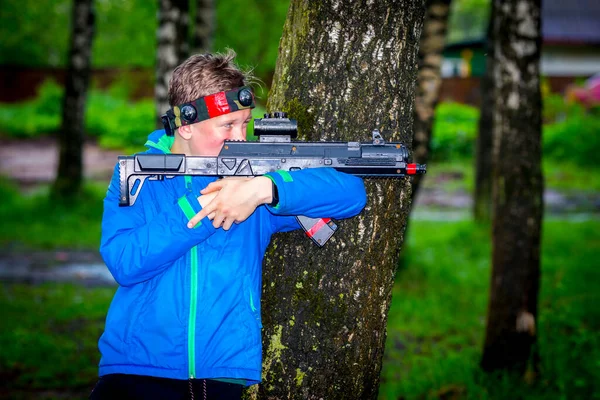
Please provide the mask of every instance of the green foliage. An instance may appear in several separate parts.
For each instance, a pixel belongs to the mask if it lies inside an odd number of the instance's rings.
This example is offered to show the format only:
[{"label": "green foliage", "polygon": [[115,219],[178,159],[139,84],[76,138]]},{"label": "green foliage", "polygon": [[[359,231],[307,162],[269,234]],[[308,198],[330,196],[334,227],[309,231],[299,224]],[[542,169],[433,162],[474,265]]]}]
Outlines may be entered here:
[{"label": "green foliage", "polygon": [[[596,111],[586,111],[580,106],[566,103],[559,97],[555,95],[545,97],[543,114],[545,121],[552,121],[543,125],[542,147],[545,160],[562,161],[567,160],[572,163],[588,167],[597,165],[597,156],[600,152],[600,113]],[[478,130],[479,109],[465,104],[444,102],[437,105],[433,129],[431,147],[431,159],[435,161],[470,158],[473,154]]]},{"label": "green foliage", "polygon": [[542,280],[538,324],[538,348],[541,358],[541,372],[537,382],[529,384],[507,374],[485,374],[478,369],[484,337],[489,286],[491,245],[488,226],[479,226],[470,221],[456,222],[436,222],[420,221],[413,223],[404,252],[403,269],[398,272],[388,319],[388,332],[379,399],[544,399],[595,398],[600,395],[599,383],[600,338],[597,334],[600,324],[599,293],[600,270],[596,267],[600,237],[597,220],[583,223],[547,220],[544,224],[542,252]]},{"label": "green foliage", "polygon": [[[143,100],[135,103],[127,100],[129,89],[118,83],[106,92],[94,89],[90,90],[86,107],[86,114],[85,127],[87,134],[99,138],[100,144],[108,148],[141,148],[145,142],[148,134],[155,129],[155,118],[154,104],[152,100]],[[0,106],[0,132],[13,137],[31,137],[56,132],[60,129],[62,101],[64,89],[53,81],[47,81],[41,87],[38,97],[33,100],[17,104],[4,104]]]},{"label": "green foliage", "polygon": [[598,154],[600,154],[600,113],[586,113],[582,108],[578,107],[567,118],[557,123],[544,125],[543,133],[544,151],[544,156],[556,160],[567,160],[582,166],[598,166]]},{"label": "green foliage", "polygon": [[96,9],[96,34],[93,41],[92,56],[92,66],[97,67],[122,67],[127,66],[154,67],[156,58],[156,38],[158,2],[145,0],[102,0],[94,2]]},{"label": "green foliage", "polygon": [[[50,2],[40,2],[33,0],[3,0],[0,18],[0,64],[61,67],[66,65],[69,42],[72,4],[71,0],[57,0]],[[279,42],[289,3],[285,0],[231,0],[224,2],[216,2],[216,24],[213,43],[216,51],[232,48],[238,53],[238,61],[241,65],[254,68],[257,75],[268,83],[274,71]],[[156,38],[158,2],[143,0],[95,0],[96,18],[96,28],[92,51],[92,64],[95,68],[136,66],[153,68],[156,61]]]},{"label": "green foliage", "polygon": [[57,131],[60,126],[61,120],[63,89],[53,81],[47,81],[40,87],[37,98],[26,102],[13,104],[0,104],[0,133],[19,138],[26,137],[32,137],[48,133]]},{"label": "green foliage", "polygon": [[556,93],[549,93],[544,96],[543,113],[543,123],[549,124],[563,120],[570,114],[574,112],[578,112],[578,106],[573,106],[568,104],[565,100],[564,96]]},{"label": "green foliage", "polygon": [[[100,145],[106,148],[113,148],[126,149],[130,152],[143,150],[148,134],[157,128],[155,122],[156,118],[153,100],[148,99],[135,102],[129,100],[132,87],[128,80],[119,80],[107,90],[90,89],[86,109],[85,129],[88,135],[98,138]],[[0,104],[0,133],[17,138],[33,137],[42,134],[56,132],[60,129],[62,100],[64,89],[51,80],[42,84],[37,99],[17,104]],[[264,107],[258,106],[252,111],[253,117],[262,117],[265,111]],[[248,130],[248,136],[252,140],[253,130],[251,125]]]},{"label": "green foliage", "polygon": [[136,102],[131,102],[122,97],[111,96],[108,92],[92,91],[89,97],[86,116],[86,129],[88,134],[98,137],[101,146],[109,148],[135,148],[142,149],[149,133],[156,129],[156,116],[153,100],[144,100]]},{"label": "green foliage", "polygon": [[448,22],[447,42],[450,44],[468,41],[475,41],[479,40],[483,41],[486,37],[487,28],[491,7],[491,0],[453,0],[451,3],[451,9]]},{"label": "green foliage", "polygon": [[267,1],[251,0],[216,1],[217,11],[217,29],[214,39],[214,49],[219,52],[231,47],[238,55],[237,61],[240,65],[251,68],[259,78],[269,84],[274,71],[278,52],[278,47],[289,4],[288,0],[271,0]]},{"label": "green foliage", "polygon": [[478,129],[479,111],[476,107],[463,104],[451,102],[443,102],[436,107],[434,124],[432,129],[431,156],[432,160],[445,160],[465,158],[472,156]]},{"label": "green foliage", "polygon": [[[69,47],[72,4],[72,0],[58,0],[42,2],[31,0],[3,0],[0,16],[0,35],[3,39],[0,45],[0,64],[8,64],[30,66],[65,66]],[[96,9],[96,34],[94,38],[92,52],[92,62],[95,67],[120,66],[153,66],[155,62],[156,20],[157,2],[141,0],[125,0],[115,1],[101,0],[94,2]]]},{"label": "green foliage", "polygon": [[36,66],[61,66],[65,64],[68,44],[71,7],[72,1],[68,0],[42,1],[32,0],[3,0],[0,18],[0,64],[6,64]]}]

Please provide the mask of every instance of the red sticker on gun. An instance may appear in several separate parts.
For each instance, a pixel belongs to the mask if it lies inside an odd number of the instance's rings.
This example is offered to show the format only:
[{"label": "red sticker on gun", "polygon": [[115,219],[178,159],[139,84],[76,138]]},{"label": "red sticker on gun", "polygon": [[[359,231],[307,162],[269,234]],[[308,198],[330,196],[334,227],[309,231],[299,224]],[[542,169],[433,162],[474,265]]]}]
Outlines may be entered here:
[{"label": "red sticker on gun", "polygon": [[311,238],[326,224],[332,220],[329,218],[321,218],[310,230],[306,231],[307,236]]}]

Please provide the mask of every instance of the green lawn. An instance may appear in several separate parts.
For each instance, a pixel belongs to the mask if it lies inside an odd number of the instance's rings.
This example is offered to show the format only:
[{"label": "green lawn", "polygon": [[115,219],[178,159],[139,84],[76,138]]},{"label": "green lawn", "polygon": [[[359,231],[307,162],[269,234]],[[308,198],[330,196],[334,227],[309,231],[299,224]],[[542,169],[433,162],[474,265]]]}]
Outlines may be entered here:
[{"label": "green lawn", "polygon": [[[437,222],[418,220],[412,222],[396,279],[388,323],[388,336],[379,399],[600,399],[600,268],[597,260],[600,256],[600,220],[569,222],[550,218],[544,222],[538,346],[541,359],[541,375],[531,385],[505,376],[491,376],[481,373],[478,368],[484,332],[490,271],[490,253],[489,228],[466,221]],[[85,398],[96,378],[96,367],[99,356],[96,345],[114,288],[87,288],[65,284],[47,284],[35,286],[0,283],[0,399],[18,399]],[[10,182],[0,179],[0,249],[59,249],[72,248],[93,250],[98,248],[103,196],[108,182],[87,186],[84,198],[72,204],[54,204],[47,199],[47,188],[23,197]],[[548,187],[564,190],[600,192],[600,172],[593,169],[578,169],[546,164]],[[455,190],[471,191],[472,186],[472,169],[469,161],[433,165],[424,185],[444,185],[448,194]]]},{"label": "green lawn", "polygon": [[0,378],[3,382],[0,392],[0,399],[42,399],[65,398],[75,399],[86,398],[91,390],[96,379],[99,356],[96,343],[103,328],[106,313],[114,292],[113,288],[98,288],[92,289],[66,284],[47,284],[36,286],[0,283],[0,349]]},{"label": "green lawn", "polygon": [[484,336],[490,271],[488,228],[468,222],[437,222],[418,221],[411,225],[412,232],[404,255],[403,264],[397,275],[388,322],[388,335],[379,399],[600,399],[600,271],[597,261],[600,255],[600,221],[581,222],[545,221],[543,232],[542,279],[538,328],[538,343],[541,360],[541,373],[535,383],[530,384],[505,376],[491,376],[482,373],[478,368]]},{"label": "green lawn", "polygon": [[[541,373],[536,383],[529,384],[504,376],[485,376],[477,368],[484,331],[489,274],[489,242],[486,228],[468,221],[439,223],[420,221],[411,224],[412,231],[397,276],[388,323],[388,335],[379,399],[600,399],[600,339],[598,334],[600,327],[600,272],[597,261],[600,251],[600,222],[571,222],[551,221],[544,224],[543,259],[543,279],[540,297],[539,342]],[[95,380],[98,355],[96,345],[114,288],[91,289],[65,284],[48,284],[37,286],[4,284],[0,285],[0,349],[0,376],[7,384],[0,391],[0,398],[53,398],[57,392],[71,393],[66,398],[79,398],[88,391]]]},{"label": "green lawn", "polygon": [[[582,167],[568,161],[564,161],[557,163],[551,160],[544,160],[543,165],[543,171],[545,182],[545,188],[560,191],[571,192],[575,191],[580,192],[600,192],[600,166],[590,167]],[[461,190],[472,193],[474,188],[474,162],[472,159],[456,160],[448,162],[434,162],[428,164],[426,179],[422,180],[425,187],[432,187],[438,185],[442,185],[447,190],[451,192],[457,190]]]}]

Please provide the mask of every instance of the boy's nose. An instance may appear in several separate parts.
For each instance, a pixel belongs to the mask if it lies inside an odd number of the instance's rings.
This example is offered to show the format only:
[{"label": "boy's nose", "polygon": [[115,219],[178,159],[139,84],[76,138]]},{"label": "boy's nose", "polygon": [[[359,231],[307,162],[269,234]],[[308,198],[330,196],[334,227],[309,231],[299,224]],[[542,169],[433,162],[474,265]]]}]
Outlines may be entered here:
[{"label": "boy's nose", "polygon": [[240,127],[241,128],[237,128],[233,129],[230,140],[241,140],[245,141],[246,140],[246,136],[244,130]]}]

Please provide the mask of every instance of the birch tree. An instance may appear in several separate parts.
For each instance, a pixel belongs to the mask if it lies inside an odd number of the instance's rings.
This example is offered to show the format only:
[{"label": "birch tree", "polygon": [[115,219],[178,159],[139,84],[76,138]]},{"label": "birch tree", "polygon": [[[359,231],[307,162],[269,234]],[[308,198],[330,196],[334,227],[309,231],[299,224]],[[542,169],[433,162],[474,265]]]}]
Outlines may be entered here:
[{"label": "birch tree", "polygon": [[[411,187],[406,179],[381,181],[367,180],[368,204],[360,216],[339,222],[339,232],[322,248],[318,248],[300,232],[276,235],[266,256],[263,278],[263,383],[249,397],[267,399],[373,399],[377,397],[386,332],[387,317],[399,255],[411,202]],[[270,111],[283,111],[297,119],[301,138],[307,140],[370,141],[372,129],[380,129],[385,139],[411,145],[418,46],[424,11],[424,2],[412,0],[292,0],[283,32],[273,84],[267,106]]]},{"label": "birch tree", "polygon": [[169,107],[168,100],[168,85],[174,68],[186,59],[189,55],[189,0],[159,0],[158,22],[157,35],[157,55],[156,68],[155,99],[157,118],[156,117],[157,126],[162,127],[159,117],[166,112]]},{"label": "birch tree", "polygon": [[59,162],[57,176],[52,189],[53,196],[60,198],[66,198],[75,196],[80,192],[83,180],[83,148],[85,133],[85,108],[91,71],[91,51],[95,28],[95,21],[93,0],[74,0],[72,14],[72,27],[62,112],[62,122],[59,140]]},{"label": "birch tree", "polygon": [[196,0],[195,21],[192,40],[193,40],[193,54],[206,52],[212,49],[213,38],[216,26],[216,19],[215,0]]},{"label": "birch tree", "polygon": [[540,0],[493,0],[493,73],[495,98],[493,108],[494,139],[493,154],[494,169],[492,195],[493,201],[493,240],[491,289],[482,366],[486,370],[503,369],[513,369],[524,372],[530,363],[537,333],[538,296],[540,279],[540,247],[543,210],[543,179],[541,167],[541,103],[539,67],[541,44],[540,23]]}]

